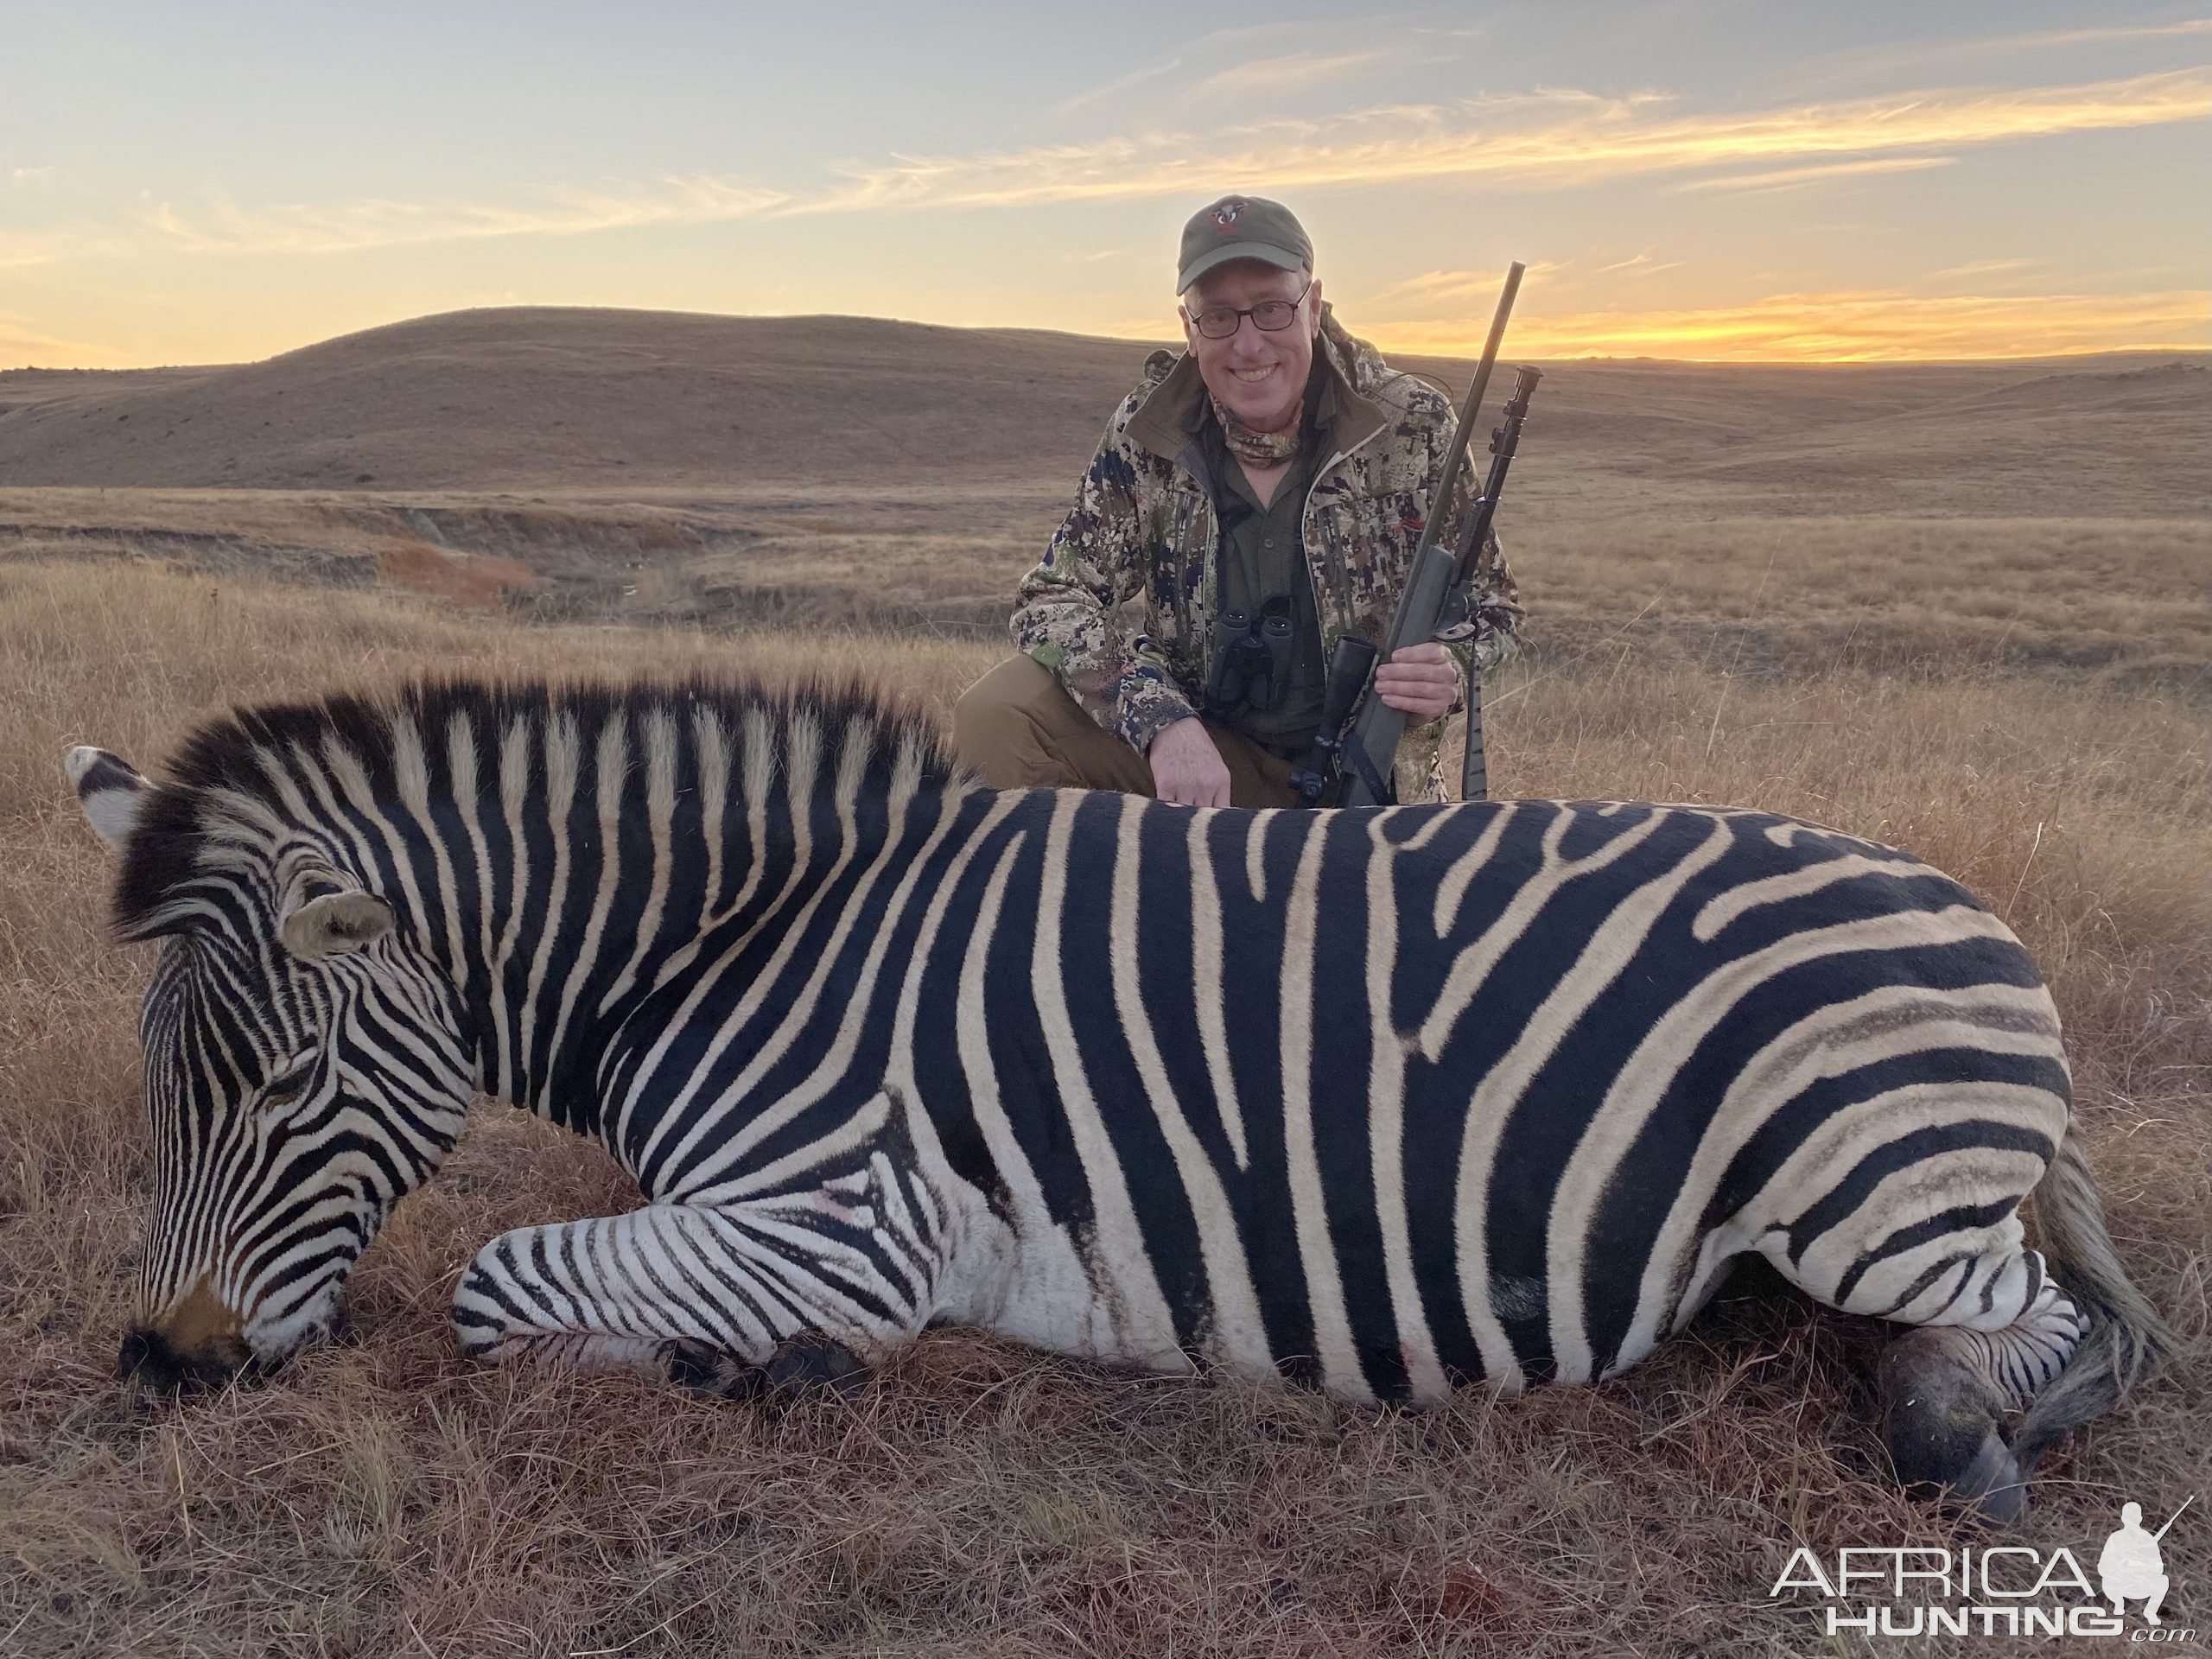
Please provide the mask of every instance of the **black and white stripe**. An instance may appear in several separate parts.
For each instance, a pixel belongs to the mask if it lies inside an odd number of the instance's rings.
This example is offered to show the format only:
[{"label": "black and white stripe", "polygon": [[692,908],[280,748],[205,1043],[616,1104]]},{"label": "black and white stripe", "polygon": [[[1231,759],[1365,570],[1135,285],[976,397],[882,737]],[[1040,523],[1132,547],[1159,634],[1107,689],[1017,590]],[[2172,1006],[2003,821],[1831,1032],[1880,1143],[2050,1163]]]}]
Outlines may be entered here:
[{"label": "black and white stripe", "polygon": [[[624,1217],[524,1230],[492,1242],[461,1281],[454,1317],[469,1351],[645,1363],[702,1354],[759,1365],[804,1333],[876,1359],[934,1319],[975,1322],[1053,1349],[1174,1369],[1201,1363],[1306,1378],[1356,1400],[1433,1399],[1466,1380],[1587,1382],[1629,1367],[1696,1312],[1736,1255],[1757,1252],[1823,1302],[1910,1324],[1971,1327],[2023,1397],[2063,1367],[2086,1322],[2023,1243],[2018,1206],[2057,1156],[2069,1121],[2068,1071],[2050,998],[2006,928],[1951,880],[1900,852],[1776,815],[1651,804],[1526,801],[1332,813],[1185,810],[1111,794],[988,791],[955,775],[922,725],[857,697],[708,686],[564,690],[461,683],[242,715],[201,733],[130,828],[118,908],[126,934],[169,939],[146,1006],[149,1091],[165,1132],[148,1317],[207,1272],[251,1327],[257,1297],[350,1228],[344,1262],[450,1143],[468,1083],[603,1141],[654,1202]],[[210,1125],[252,1117],[251,1093],[304,1053],[337,1077],[285,1157],[245,1158]],[[303,962],[282,948],[318,882],[391,912],[388,934]],[[289,1221],[318,1128],[344,1122],[365,1200],[339,1220]]]}]

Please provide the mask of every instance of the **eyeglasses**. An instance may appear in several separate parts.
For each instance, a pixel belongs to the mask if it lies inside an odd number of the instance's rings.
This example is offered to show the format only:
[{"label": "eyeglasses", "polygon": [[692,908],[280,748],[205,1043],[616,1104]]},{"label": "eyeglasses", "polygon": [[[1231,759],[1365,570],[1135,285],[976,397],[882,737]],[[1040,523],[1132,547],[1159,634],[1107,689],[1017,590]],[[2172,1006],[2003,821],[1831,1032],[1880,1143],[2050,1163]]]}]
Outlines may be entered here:
[{"label": "eyeglasses", "polygon": [[1311,278],[1294,300],[1273,299],[1263,301],[1250,308],[1242,308],[1214,305],[1190,314],[1192,321],[1201,335],[1212,340],[1225,340],[1236,335],[1243,317],[1250,316],[1256,328],[1272,333],[1288,328],[1312,286]]}]

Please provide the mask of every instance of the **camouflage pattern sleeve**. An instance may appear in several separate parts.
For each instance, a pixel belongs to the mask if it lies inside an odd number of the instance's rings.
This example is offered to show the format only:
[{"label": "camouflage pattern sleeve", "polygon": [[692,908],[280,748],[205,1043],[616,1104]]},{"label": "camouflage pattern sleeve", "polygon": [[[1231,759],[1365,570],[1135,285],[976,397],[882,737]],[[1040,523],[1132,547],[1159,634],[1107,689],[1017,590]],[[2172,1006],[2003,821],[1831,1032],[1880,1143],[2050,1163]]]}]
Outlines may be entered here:
[{"label": "camouflage pattern sleeve", "polygon": [[1145,632],[1126,631],[1116,613],[1147,583],[1147,537],[1137,472],[1145,461],[1124,433],[1149,386],[1123,402],[1079,486],[1076,503],[1050,541],[1041,561],[1021,582],[1010,626],[1014,645],[1047,669],[1085,712],[1143,754],[1160,729],[1198,712],[1156,645]]}]

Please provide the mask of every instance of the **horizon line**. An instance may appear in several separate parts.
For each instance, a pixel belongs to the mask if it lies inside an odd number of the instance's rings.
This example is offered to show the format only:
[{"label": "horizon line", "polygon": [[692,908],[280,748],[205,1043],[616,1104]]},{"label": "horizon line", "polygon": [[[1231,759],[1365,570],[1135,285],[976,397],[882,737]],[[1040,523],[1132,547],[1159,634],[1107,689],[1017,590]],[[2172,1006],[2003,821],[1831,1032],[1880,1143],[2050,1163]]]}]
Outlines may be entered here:
[{"label": "horizon line", "polygon": [[[1035,334],[1139,346],[1179,348],[1179,342],[1165,332],[1154,337],[1019,324],[961,324],[860,312],[726,312],[671,307],[518,303],[457,308],[424,313],[322,336],[263,357],[215,362],[155,362],[113,365],[11,363],[0,365],[0,376],[23,373],[120,374],[218,371],[252,366],[346,340],[444,318],[508,312],[541,311],[676,316],[735,321],[859,321],[973,334]],[[1659,363],[1720,368],[1932,366],[2050,362],[2102,356],[2212,356],[2212,344],[2148,343],[2069,346],[2018,353],[1880,353],[1710,357],[1649,351],[1515,353],[1514,360],[1539,364]],[[1385,353],[1391,359],[1474,360],[1483,349],[1478,335],[1457,349],[1425,346]],[[1372,334],[1388,336],[1388,325]]]}]

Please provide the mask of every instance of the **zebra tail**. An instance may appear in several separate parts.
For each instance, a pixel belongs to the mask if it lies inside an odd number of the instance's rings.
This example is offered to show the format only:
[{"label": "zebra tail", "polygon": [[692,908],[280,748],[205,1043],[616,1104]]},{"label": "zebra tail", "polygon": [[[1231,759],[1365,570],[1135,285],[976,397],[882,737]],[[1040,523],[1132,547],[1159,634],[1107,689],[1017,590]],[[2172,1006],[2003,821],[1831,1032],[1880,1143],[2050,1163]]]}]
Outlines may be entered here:
[{"label": "zebra tail", "polygon": [[2051,1276],[2088,1315],[2092,1328],[2059,1373],[2035,1398],[2012,1436],[2012,1454],[2024,1475],[2047,1448],[2070,1430],[2101,1416],[2175,1357],[2178,1344],[2171,1329],[2130,1279],[2108,1234],[2102,1205],[2074,1122],[2032,1194],[2041,1248]]}]

